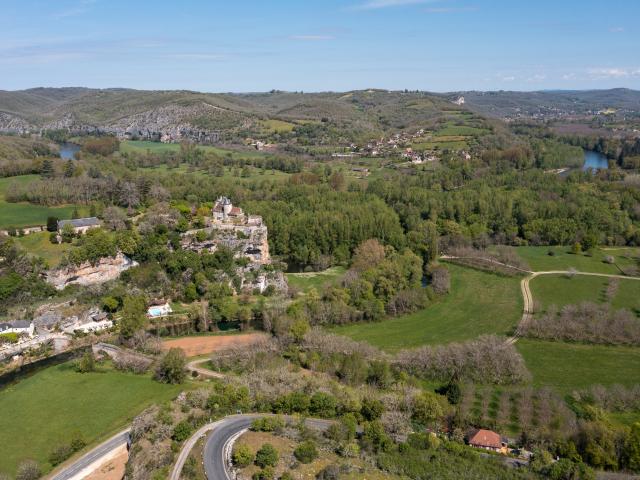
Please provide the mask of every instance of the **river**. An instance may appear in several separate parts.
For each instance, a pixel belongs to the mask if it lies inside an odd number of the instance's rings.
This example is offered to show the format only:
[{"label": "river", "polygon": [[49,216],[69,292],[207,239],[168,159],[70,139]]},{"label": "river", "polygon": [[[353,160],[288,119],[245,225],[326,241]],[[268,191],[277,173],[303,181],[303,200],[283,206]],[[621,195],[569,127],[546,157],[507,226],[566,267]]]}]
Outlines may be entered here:
[{"label": "river", "polygon": [[605,155],[595,151],[585,150],[584,153],[584,159],[583,170],[595,170],[608,169],[608,160]]},{"label": "river", "polygon": [[81,149],[80,145],[73,143],[62,143],[59,148],[59,155],[61,159],[66,160],[71,160],[75,159],[75,154]]}]

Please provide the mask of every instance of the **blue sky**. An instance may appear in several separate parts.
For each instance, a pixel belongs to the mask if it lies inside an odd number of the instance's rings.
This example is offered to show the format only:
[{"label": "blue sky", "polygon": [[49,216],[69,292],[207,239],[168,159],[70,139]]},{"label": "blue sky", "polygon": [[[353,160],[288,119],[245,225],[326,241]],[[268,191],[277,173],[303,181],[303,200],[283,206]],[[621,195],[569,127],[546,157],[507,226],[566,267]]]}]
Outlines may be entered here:
[{"label": "blue sky", "polygon": [[126,87],[144,89],[186,89],[215,92],[228,91],[238,92],[271,90],[338,91],[363,88],[416,89],[429,91],[574,89],[624,87],[640,89],[640,0],[271,0],[137,0],[0,0],[0,89],[12,90],[40,86]]}]

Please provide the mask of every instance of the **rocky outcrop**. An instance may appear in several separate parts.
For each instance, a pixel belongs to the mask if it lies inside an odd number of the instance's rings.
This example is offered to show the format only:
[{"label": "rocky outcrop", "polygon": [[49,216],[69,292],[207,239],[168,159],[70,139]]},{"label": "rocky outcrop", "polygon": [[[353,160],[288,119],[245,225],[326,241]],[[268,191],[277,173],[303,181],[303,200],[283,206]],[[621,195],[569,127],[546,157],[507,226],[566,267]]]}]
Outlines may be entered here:
[{"label": "rocky outcrop", "polygon": [[70,284],[87,285],[100,284],[112,280],[117,279],[122,272],[138,264],[124,255],[120,253],[114,257],[101,258],[96,264],[86,262],[77,266],[68,266],[47,272],[46,277],[46,281],[52,284],[56,289],[61,290]]},{"label": "rocky outcrop", "polygon": [[37,130],[33,125],[19,117],[4,112],[0,112],[0,131],[10,133],[29,133],[30,131]]}]

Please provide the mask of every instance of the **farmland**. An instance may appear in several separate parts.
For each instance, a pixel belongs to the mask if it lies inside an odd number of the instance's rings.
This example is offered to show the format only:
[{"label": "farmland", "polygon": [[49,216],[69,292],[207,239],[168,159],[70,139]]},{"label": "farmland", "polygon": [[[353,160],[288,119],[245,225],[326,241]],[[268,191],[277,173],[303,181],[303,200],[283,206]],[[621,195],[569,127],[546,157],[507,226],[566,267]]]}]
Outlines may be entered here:
[{"label": "farmland", "polygon": [[[515,248],[518,254],[530,267],[534,271],[567,270],[574,267],[577,271],[613,274],[621,274],[620,269],[634,264],[635,260],[640,254],[640,249],[634,248],[594,249],[591,255],[570,253],[570,248],[565,246],[537,247],[521,247]],[[613,256],[616,264],[609,264],[604,261],[606,256]],[[549,255],[550,251],[554,255]]]},{"label": "farmland", "polygon": [[451,291],[448,295],[418,312],[374,323],[365,323],[336,327],[333,331],[359,341],[366,341],[385,350],[393,351],[428,344],[437,344],[468,340],[483,334],[508,335],[518,321],[523,307],[518,280],[453,265],[448,265],[451,272]]},{"label": "farmland", "polygon": [[27,226],[42,225],[46,223],[47,217],[54,216],[63,219],[70,219],[75,206],[50,207],[25,203],[10,203],[5,201],[4,194],[11,184],[16,183],[26,184],[39,179],[40,177],[36,175],[23,175],[23,176],[0,178],[0,228],[6,229],[12,227],[18,228]]},{"label": "farmland", "polygon": [[577,275],[570,278],[563,275],[547,275],[534,278],[530,283],[534,300],[540,303],[544,310],[552,305],[561,306],[586,302],[603,303],[607,302],[606,291],[609,284],[614,281],[618,286],[611,302],[614,307],[631,309],[640,307],[640,281],[620,279],[616,280],[603,277]]},{"label": "farmland", "polygon": [[298,289],[305,293],[312,289],[316,289],[320,294],[324,287],[332,284],[336,284],[344,274],[346,270],[344,267],[333,267],[321,272],[295,273],[290,273],[286,274],[289,285]]},{"label": "farmland", "polygon": [[106,365],[93,373],[80,374],[76,372],[72,362],[48,368],[3,389],[0,393],[0,443],[3,447],[0,457],[0,472],[15,473],[16,466],[22,459],[31,458],[39,462],[44,470],[49,470],[48,457],[53,449],[69,440],[70,435],[78,431],[89,445],[124,426],[147,405],[173,398],[184,386],[168,386],[153,381],[150,377],[119,372]]},{"label": "farmland", "polygon": [[49,238],[50,232],[40,232],[21,237],[16,237],[16,242],[30,254],[41,257],[45,260],[50,267],[54,267],[58,266],[64,253],[72,249],[72,245],[68,243],[55,244],[50,242]]},{"label": "farmland", "polygon": [[587,345],[521,339],[515,345],[524,358],[527,366],[533,377],[533,385],[537,387],[548,386],[563,394],[595,384],[610,385],[618,383],[628,386],[640,383],[640,348]]}]

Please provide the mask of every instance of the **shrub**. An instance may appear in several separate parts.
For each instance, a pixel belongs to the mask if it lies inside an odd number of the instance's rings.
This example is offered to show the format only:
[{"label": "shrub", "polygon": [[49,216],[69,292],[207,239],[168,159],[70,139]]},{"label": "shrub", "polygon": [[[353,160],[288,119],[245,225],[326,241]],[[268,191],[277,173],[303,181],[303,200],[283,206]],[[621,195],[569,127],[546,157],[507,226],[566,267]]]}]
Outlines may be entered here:
[{"label": "shrub", "polygon": [[340,477],[340,470],[338,466],[334,465],[328,465],[317,474],[316,477],[317,480],[338,480]]},{"label": "shrub", "polygon": [[309,410],[311,414],[315,416],[326,417],[331,417],[335,416],[335,414],[337,403],[336,399],[331,395],[321,392],[315,392],[311,398],[310,403]]},{"label": "shrub", "polygon": [[18,334],[14,332],[9,333],[1,334],[0,335],[0,344],[7,343],[17,343],[19,338]]},{"label": "shrub", "polygon": [[26,460],[21,462],[17,470],[16,476],[16,480],[36,480],[40,478],[42,473],[38,463],[32,460]]},{"label": "shrub", "polygon": [[254,456],[248,446],[244,444],[238,444],[234,449],[232,456],[232,460],[234,465],[239,468],[243,468],[249,466],[254,460]]},{"label": "shrub", "polygon": [[192,426],[189,422],[185,421],[181,421],[175,427],[172,435],[172,439],[178,442],[182,442],[189,438],[193,430]]},{"label": "shrub", "polygon": [[381,401],[376,399],[364,398],[362,404],[360,412],[365,419],[365,420],[370,421],[379,419],[385,411],[384,405]]},{"label": "shrub", "polygon": [[266,442],[257,452],[255,458],[255,464],[262,468],[264,468],[268,466],[275,467],[279,460],[279,456],[278,452],[274,446]]},{"label": "shrub", "polygon": [[318,457],[318,452],[315,443],[309,440],[301,443],[296,448],[293,453],[296,459],[302,463],[306,464],[310,463]]},{"label": "shrub", "polygon": [[250,428],[254,431],[273,432],[281,430],[285,426],[284,420],[280,417],[265,417],[259,418],[253,421]]},{"label": "shrub", "polygon": [[171,348],[162,358],[156,370],[155,379],[163,383],[178,384],[183,383],[186,377],[186,361],[184,352],[178,348]]},{"label": "shrub", "polygon": [[252,475],[252,480],[271,480],[275,477],[275,473],[273,467],[269,466],[268,466],[257,472]]},{"label": "shrub", "polygon": [[62,445],[57,447],[53,450],[49,456],[49,462],[52,466],[56,466],[68,459],[73,453],[73,451],[70,445]]},{"label": "shrub", "polygon": [[87,373],[95,371],[95,360],[92,351],[87,351],[76,364],[76,370],[80,373]]}]

